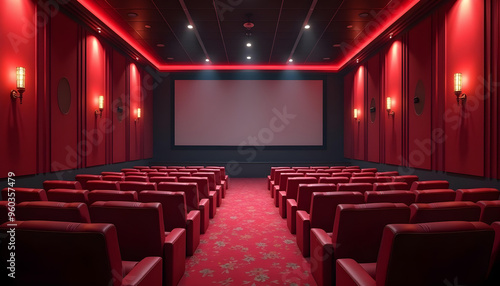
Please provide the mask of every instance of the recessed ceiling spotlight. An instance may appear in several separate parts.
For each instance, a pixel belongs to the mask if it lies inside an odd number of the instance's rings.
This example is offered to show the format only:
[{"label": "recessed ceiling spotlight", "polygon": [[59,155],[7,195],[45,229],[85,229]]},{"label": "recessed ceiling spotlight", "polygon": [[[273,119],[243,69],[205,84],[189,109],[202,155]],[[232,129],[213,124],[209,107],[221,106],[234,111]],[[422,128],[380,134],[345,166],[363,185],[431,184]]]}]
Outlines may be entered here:
[{"label": "recessed ceiling spotlight", "polygon": [[155,46],[160,47],[165,47],[165,45],[160,43],[159,43]]},{"label": "recessed ceiling spotlight", "polygon": [[335,48],[341,47],[341,44],[334,44],[333,47],[337,47]]},{"label": "recessed ceiling spotlight", "polygon": [[363,13],[359,13],[359,17],[364,18],[368,17],[369,15],[369,13],[365,12],[361,12]]},{"label": "recessed ceiling spotlight", "polygon": [[205,62],[209,62],[211,61],[207,58],[206,57]]},{"label": "recessed ceiling spotlight", "polygon": [[253,45],[249,42],[247,43],[246,44],[247,47],[251,47]]},{"label": "recessed ceiling spotlight", "polygon": [[249,60],[253,57],[250,56],[245,57],[248,59],[246,60]]},{"label": "recessed ceiling spotlight", "polygon": [[101,31],[103,30],[99,27],[97,27],[98,34],[99,33],[103,32]]},{"label": "recessed ceiling spotlight", "polygon": [[151,27],[151,25],[146,24],[144,27],[148,29],[152,28]]},{"label": "recessed ceiling spotlight", "polygon": [[357,58],[356,61],[356,63],[359,63],[359,58]]},{"label": "recessed ceiling spotlight", "polygon": [[128,17],[133,18],[137,17],[139,15],[137,13],[131,12],[127,14]]},{"label": "recessed ceiling spotlight", "polygon": [[389,36],[390,39],[392,39],[393,35],[393,33],[390,33]]},{"label": "recessed ceiling spotlight", "polygon": [[289,59],[288,62],[292,63],[293,61],[293,59]]},{"label": "recessed ceiling spotlight", "polygon": [[311,26],[308,24],[303,27],[306,29],[310,29]]},{"label": "recessed ceiling spotlight", "polygon": [[353,25],[349,25],[345,28],[350,29],[354,28],[353,27]]},{"label": "recessed ceiling spotlight", "polygon": [[193,25],[190,24],[188,25],[187,26],[188,29],[193,29]]}]

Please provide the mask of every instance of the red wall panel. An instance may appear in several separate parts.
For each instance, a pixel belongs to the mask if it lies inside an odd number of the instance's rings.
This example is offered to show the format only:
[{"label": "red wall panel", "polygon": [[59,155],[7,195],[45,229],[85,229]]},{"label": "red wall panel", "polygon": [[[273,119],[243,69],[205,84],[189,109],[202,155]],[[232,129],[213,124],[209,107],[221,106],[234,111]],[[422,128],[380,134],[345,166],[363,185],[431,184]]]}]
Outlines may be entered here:
[{"label": "red wall panel", "polygon": [[[434,152],[433,146],[433,142],[440,139],[431,137],[431,120],[432,80],[432,37],[431,39],[432,23],[431,18],[429,17],[411,30],[409,31],[408,42],[408,73],[409,89],[407,103],[408,101],[408,142],[409,148],[408,159],[408,163],[410,167],[425,169],[431,169],[431,157]],[[418,105],[423,104],[423,110],[419,116],[415,109],[414,99],[418,95],[420,101]]]},{"label": "red wall panel", "polygon": [[354,77],[354,72],[351,72],[344,77],[344,157],[349,158],[353,158],[353,124],[352,115],[353,117],[352,110],[352,96]]},{"label": "red wall panel", "polygon": [[140,108],[143,112],[141,101],[141,76],[140,71],[135,64],[130,64],[129,68],[130,70],[130,138],[129,136],[130,143],[130,160],[137,160],[142,158],[142,151],[143,131],[142,127],[143,123],[143,118],[137,120],[137,109]]},{"label": "red wall panel", "polygon": [[[78,27],[76,23],[63,14],[59,13],[51,19],[51,31],[50,70],[50,96],[51,116],[50,120],[51,124],[50,132],[51,138],[51,171],[57,171],[76,168],[78,163],[77,144],[77,65],[78,55],[77,51],[78,41]],[[59,82],[65,78],[69,83],[71,94],[71,104],[68,112],[65,114],[60,110],[58,102],[58,90]]]},{"label": "red wall panel", "polygon": [[[353,123],[353,159],[361,160],[365,159],[364,149],[365,145],[364,127],[365,111],[364,103],[365,99],[366,75],[366,68],[362,65],[359,66],[354,75],[353,98],[353,105],[350,111],[351,116],[351,120]],[[354,113],[354,109],[358,109],[358,120],[354,119],[353,115]]]},{"label": "red wall panel", "polygon": [[[446,13],[446,56],[445,73],[446,77],[445,110],[444,116],[446,137],[445,146],[445,171],[480,176],[484,176],[484,96],[483,92],[484,78],[484,1],[456,0]],[[458,105],[454,94],[453,81],[453,75],[458,72],[462,73],[463,81],[462,91],[467,94],[467,100],[464,105]]]},{"label": "red wall panel", "polygon": [[98,110],[98,99],[101,94],[107,99],[106,86],[106,59],[105,50],[100,41],[94,35],[87,35],[86,40],[86,110],[86,120],[85,133],[82,139],[85,143],[81,149],[82,155],[86,157],[86,165],[87,167],[105,164],[105,141],[107,130],[106,125],[109,121],[109,114],[105,111],[102,116],[96,116],[95,111]]},{"label": "red wall panel", "polygon": [[143,87],[143,106],[144,110],[143,114],[144,122],[143,129],[144,127],[144,138],[143,142],[144,146],[144,152],[143,159],[152,158],[153,156],[153,87],[153,81],[152,77],[148,74],[144,72],[143,75],[142,85]]},{"label": "red wall panel", "polygon": [[384,127],[385,131],[385,163],[389,164],[398,165],[402,165],[402,83],[402,42],[396,39],[390,47],[385,56],[385,96],[384,103],[387,97],[391,97],[392,103],[392,110],[396,113],[391,116],[385,113],[386,118]]},{"label": "red wall panel", "polygon": [[[126,98],[127,84],[126,77],[127,62],[125,57],[116,51],[113,51],[112,62],[112,104],[113,140],[113,163],[125,162],[126,158],[126,133],[125,129],[127,109]],[[121,101],[122,113],[118,112],[118,107]]]},{"label": "red wall panel", "polygon": [[[0,1],[0,33],[3,37],[0,46],[0,54],[2,58],[0,62],[0,89],[3,93],[0,97],[0,119],[2,123],[0,127],[0,156],[2,163],[0,167],[0,178],[5,178],[10,171],[14,172],[16,176],[36,173],[37,151],[36,96],[36,61],[35,57],[36,37],[36,8],[31,0],[20,0],[18,1]],[[13,102],[8,95],[12,89],[16,89],[16,68],[20,66],[26,68],[26,90],[23,96],[23,101],[21,105],[19,99]]]},{"label": "red wall panel", "polygon": [[[366,140],[367,150],[367,160],[373,162],[380,162],[380,116],[385,114],[385,110],[381,109],[380,102],[380,57],[377,55],[371,58],[367,63],[367,98],[365,111],[367,119],[367,136]],[[373,122],[371,122],[370,104],[373,98],[375,102],[375,118]]]}]

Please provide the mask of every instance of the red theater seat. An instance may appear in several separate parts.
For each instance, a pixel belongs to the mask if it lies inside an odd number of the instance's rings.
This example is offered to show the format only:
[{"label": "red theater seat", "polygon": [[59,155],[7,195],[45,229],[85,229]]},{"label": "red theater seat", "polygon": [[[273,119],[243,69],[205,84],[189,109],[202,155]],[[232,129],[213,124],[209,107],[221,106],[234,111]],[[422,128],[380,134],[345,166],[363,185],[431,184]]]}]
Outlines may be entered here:
[{"label": "red theater seat", "polygon": [[199,196],[200,200],[204,199],[208,199],[209,201],[209,217],[212,218],[214,217],[216,213],[216,209],[217,193],[214,191],[210,191],[209,189],[209,185],[208,178],[206,177],[198,177],[192,176],[190,177],[181,177],[179,178],[179,182],[192,182],[197,184],[198,188]]},{"label": "red theater seat", "polygon": [[120,170],[121,172],[126,174],[128,172],[141,172],[137,169],[131,168],[124,168]]},{"label": "red theater seat", "polygon": [[437,222],[421,224],[390,224],[384,228],[378,256],[377,263],[359,263],[352,259],[339,259],[336,263],[336,285],[342,286],[357,285],[361,286],[392,285],[418,286],[427,285],[481,285],[485,282],[494,238],[494,232],[491,227],[481,222]]},{"label": "red theater seat", "polygon": [[147,178],[148,174],[147,172],[141,172],[137,170],[136,172],[126,172],[125,175],[126,177],[131,176],[146,176]]},{"label": "red theater seat", "polygon": [[373,184],[369,183],[341,183],[337,184],[337,191],[347,191],[351,192],[353,191],[363,193],[367,191],[371,191],[373,188]]},{"label": "red theater seat", "polygon": [[356,177],[354,176],[350,178],[350,183],[368,183],[372,184],[376,182],[377,182],[377,180],[374,176],[372,177]]},{"label": "red theater seat", "polygon": [[[160,286],[162,279],[162,259],[158,257],[148,257],[138,261],[122,261],[119,248],[116,227],[110,224],[87,224],[64,222],[34,221],[19,221],[16,230],[16,242],[20,245],[28,245],[33,247],[16,247],[16,285],[55,285],[76,286],[80,285],[111,286],[133,285],[138,286]],[[0,276],[7,277],[7,270],[6,259],[0,259]],[[4,224],[0,227],[0,233],[5,236],[10,227]],[[6,247],[1,247],[0,256],[5,258],[9,254]]]},{"label": "red theater seat", "polygon": [[103,175],[102,180],[107,181],[125,181],[125,175]]},{"label": "red theater seat", "polygon": [[301,210],[306,211],[308,214],[310,210],[312,193],[315,192],[331,192],[336,190],[336,184],[300,184],[297,191],[297,195],[295,199],[293,198],[287,199],[287,226],[291,233],[294,234],[296,233],[296,211]]},{"label": "red theater seat", "polygon": [[179,172],[185,172],[194,173],[198,171],[198,169],[192,168],[183,168],[176,170]]},{"label": "red theater seat", "polygon": [[321,177],[318,182],[321,183],[332,184],[345,183],[349,183],[350,179],[349,177]]},{"label": "red theater seat", "polygon": [[187,211],[185,195],[183,192],[153,191],[144,191],[139,193],[139,201],[144,202],[160,202],[162,205],[164,218],[165,231],[170,232],[177,228],[184,228],[186,231],[186,254],[189,256],[193,255],[200,242],[200,212],[195,210],[188,213]]},{"label": "red theater seat", "polygon": [[[208,179],[209,192],[215,192],[216,196],[215,195],[216,201],[216,206],[218,207],[221,205],[222,201],[222,192],[221,187],[216,185],[215,176],[216,175],[212,172],[197,172],[192,174],[192,176],[199,177],[204,177]],[[215,214],[215,209],[214,212]]]},{"label": "red theater seat", "polygon": [[281,168],[274,171],[274,177],[271,182],[270,191],[270,195],[272,199],[274,196],[273,186],[279,186],[280,184],[280,177],[282,173],[296,173],[296,170],[292,169],[285,169]]},{"label": "red theater seat", "polygon": [[491,286],[496,285],[500,285],[500,221],[498,221],[491,224],[491,225],[495,232],[495,239],[493,247],[490,265],[490,271],[487,283],[486,285]]},{"label": "red theater seat", "polygon": [[365,192],[365,203],[380,203],[384,202],[397,203],[403,203],[407,205],[414,204],[416,197],[416,193],[409,191],[405,191],[398,190],[394,191],[369,191]]},{"label": "red theater seat", "polygon": [[365,168],[361,169],[361,172],[368,172],[377,173],[378,171],[378,169],[376,168]]},{"label": "red theater seat", "polygon": [[383,231],[387,224],[396,223],[409,223],[410,211],[407,205],[396,203],[375,203],[373,204],[361,204],[357,205],[349,204],[341,204],[337,206],[335,220],[333,228],[333,233],[327,233],[323,229],[315,228],[311,228],[311,264],[317,267],[312,267],[311,271],[317,285],[332,285],[335,281],[335,260],[341,258],[351,258],[361,263],[372,263],[376,262]]},{"label": "red theater seat", "polygon": [[193,182],[161,182],[157,187],[158,191],[184,192],[185,194],[187,211],[188,213],[194,210],[200,211],[200,233],[204,234],[208,228],[209,224],[209,200],[205,198],[200,200],[199,196],[198,187],[197,183]]},{"label": "red theater seat", "polygon": [[300,176],[314,177],[315,178],[318,180],[322,177],[331,177],[331,173],[318,172],[314,173],[305,173],[305,174],[298,172],[297,175]]},{"label": "red theater seat", "polygon": [[160,177],[153,177],[149,178],[149,181],[154,183],[167,182],[176,182],[178,181],[177,177],[173,177],[164,176]]},{"label": "red theater seat", "polygon": [[420,190],[439,189],[448,189],[449,187],[449,183],[448,181],[440,180],[433,180],[431,181],[416,181],[411,184],[411,188],[410,189],[411,191]]},{"label": "red theater seat", "polygon": [[377,177],[382,176],[391,176],[389,177],[395,176],[399,176],[399,172],[397,171],[387,171],[385,172],[376,172],[376,175]]},{"label": "red theater seat", "polygon": [[119,182],[115,181],[109,181],[89,180],[91,181],[87,181],[87,188],[89,191],[96,190],[120,190],[120,186]]},{"label": "red theater seat", "polygon": [[220,186],[221,192],[221,198],[223,198],[225,197],[226,187],[226,182],[223,178],[222,172],[220,168],[202,168],[204,169],[199,169],[198,172],[211,172],[215,174],[215,181],[217,186]]},{"label": "red theater seat", "polygon": [[373,184],[373,191],[378,191],[397,190],[407,190],[409,189],[407,183],[403,182],[388,182],[380,183],[382,182],[377,182]]},{"label": "red theater seat", "polygon": [[154,177],[164,177],[168,176],[168,172],[151,172],[147,174],[147,175],[150,179]]},{"label": "red theater seat", "polygon": [[47,180],[43,182],[43,186],[46,191],[50,189],[74,189],[81,190],[82,188],[81,184],[77,181],[72,181],[54,180]]},{"label": "red theater seat", "polygon": [[136,191],[127,191],[107,190],[94,190],[90,192],[88,196],[89,200],[89,205],[97,201],[130,201],[135,202],[133,201],[138,201],[138,196]]},{"label": "red theater seat", "polygon": [[[224,187],[225,190],[229,189],[229,177],[227,174],[226,176],[225,167],[221,166],[208,166],[204,168],[210,169],[218,169],[220,170],[221,180],[223,181]],[[199,167],[201,168],[197,168],[198,170],[203,169],[203,168]]]},{"label": "red theater seat", "polygon": [[120,186],[120,190],[125,191],[135,191],[140,192],[148,190],[157,190],[157,188],[156,183],[148,182],[136,182],[128,181],[126,182],[119,182]]},{"label": "red theater seat", "polygon": [[47,191],[47,196],[49,201],[66,202],[79,202],[87,204],[89,203],[88,198],[89,191],[87,190],[83,190],[63,189],[51,189]]},{"label": "red theater seat", "polygon": [[[272,190],[273,194],[272,195],[273,200],[276,207],[279,207],[279,193],[280,191],[284,191],[286,192],[288,180],[289,178],[298,177],[304,177],[303,173],[289,172],[291,173],[281,173],[280,176],[280,181],[279,185],[274,186]],[[315,177],[317,182],[317,177],[311,176],[306,176],[309,177]],[[310,174],[317,174],[315,173],[307,173]]]},{"label": "red theater seat", "polygon": [[163,212],[161,203],[114,202],[95,202],[90,207],[90,214],[93,223],[109,223],[115,225],[117,232],[119,245],[122,258],[127,260],[136,261],[143,259],[149,256],[155,256],[162,257],[163,261],[163,285],[177,285],[184,273],[185,265],[186,234],[184,229],[180,228],[174,229],[168,233],[165,233],[163,218]]},{"label": "red theater seat", "polygon": [[152,172],[156,172],[158,171],[157,169],[149,168],[144,168],[139,170],[142,172],[144,172],[148,173]]},{"label": "red theater seat", "polygon": [[348,172],[341,172],[339,173],[332,173],[331,176],[334,177],[345,177],[350,178],[352,177],[352,173]]},{"label": "red theater seat", "polygon": [[415,175],[403,175],[399,176],[393,176],[393,182],[406,182],[408,185],[408,189],[412,186],[413,182],[420,180],[419,179],[419,177]]},{"label": "red theater seat", "polygon": [[81,174],[80,174],[79,174],[75,176],[75,180],[79,182],[81,185],[82,189],[87,189],[87,181],[92,180],[102,180],[102,175]]},{"label": "red theater seat", "polygon": [[480,221],[484,222],[488,224],[491,224],[496,221],[500,221],[500,200],[496,200],[498,201],[481,201],[477,202],[481,209],[481,214]]},{"label": "red theater seat", "polygon": [[153,166],[150,166],[150,168],[159,170],[160,169],[165,169],[168,167],[166,166],[157,165]]},{"label": "red theater seat", "polygon": [[16,220],[22,221],[33,220],[62,221],[80,223],[90,223],[90,219],[87,205],[83,203],[66,203],[46,201],[33,201],[31,202],[25,202],[21,203],[16,206]]},{"label": "red theater seat", "polygon": [[459,201],[470,201],[474,202],[481,201],[492,201],[499,200],[500,196],[500,192],[498,189],[492,188],[475,188],[471,189],[458,189],[456,192],[456,200]]},{"label": "red theater seat", "polygon": [[454,201],[450,202],[431,203],[427,204],[417,203],[410,205],[411,214],[410,223],[422,223],[442,221],[479,221],[480,217],[481,209],[477,204],[470,202],[461,202]]},{"label": "red theater seat", "polygon": [[104,171],[100,173],[102,174],[100,175],[105,176],[109,175],[114,176],[122,176],[126,174],[122,172],[120,172]]},{"label": "red theater seat", "polygon": [[335,219],[336,207],[340,204],[360,204],[364,203],[364,196],[358,192],[316,192],[312,193],[310,212],[299,210],[296,213],[296,231],[297,233],[296,240],[300,250],[304,257],[308,257],[310,253],[310,230],[313,228],[318,228],[323,230],[326,232],[332,232]]},{"label": "red theater seat", "polygon": [[15,198],[16,205],[17,204],[27,201],[47,201],[47,197],[46,193],[44,189],[24,188],[17,187],[13,189],[16,191],[8,191],[9,188],[6,188],[2,189],[2,200],[7,200],[10,198],[16,197]]},{"label": "red theater seat", "polygon": [[138,176],[130,175],[125,177],[124,181],[133,182],[150,182],[151,180],[152,179],[147,176]]},{"label": "red theater seat", "polygon": [[416,203],[428,203],[455,201],[456,192],[450,189],[433,189],[431,190],[415,190],[412,192],[416,193]]},{"label": "red theater seat", "polygon": [[287,218],[286,205],[286,200],[290,198],[295,199],[297,198],[298,188],[300,184],[313,184],[317,182],[317,179],[313,177],[292,177],[288,178],[286,190],[283,190],[278,193],[279,212],[282,218]]},{"label": "red theater seat", "polygon": [[178,178],[184,176],[191,176],[192,173],[188,172],[168,172],[169,176],[173,177],[177,177]]},{"label": "red theater seat", "polygon": [[352,173],[352,177],[375,177],[375,173],[371,172],[362,172],[358,173]]}]

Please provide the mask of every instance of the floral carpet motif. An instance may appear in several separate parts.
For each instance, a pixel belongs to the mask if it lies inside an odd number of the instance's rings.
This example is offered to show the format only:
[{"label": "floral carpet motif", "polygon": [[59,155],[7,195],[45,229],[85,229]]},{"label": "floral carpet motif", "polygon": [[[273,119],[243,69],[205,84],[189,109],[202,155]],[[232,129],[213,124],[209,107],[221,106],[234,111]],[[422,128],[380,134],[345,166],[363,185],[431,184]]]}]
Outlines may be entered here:
[{"label": "floral carpet motif", "polygon": [[211,221],[207,232],[201,236],[201,242],[194,255],[187,258],[185,275],[181,280],[179,285],[277,285],[297,285],[311,286],[316,285],[310,273],[310,263],[303,258],[297,246],[295,238],[287,229],[286,220],[281,218],[266,187],[266,179],[236,179],[231,179],[231,185],[215,217]]}]

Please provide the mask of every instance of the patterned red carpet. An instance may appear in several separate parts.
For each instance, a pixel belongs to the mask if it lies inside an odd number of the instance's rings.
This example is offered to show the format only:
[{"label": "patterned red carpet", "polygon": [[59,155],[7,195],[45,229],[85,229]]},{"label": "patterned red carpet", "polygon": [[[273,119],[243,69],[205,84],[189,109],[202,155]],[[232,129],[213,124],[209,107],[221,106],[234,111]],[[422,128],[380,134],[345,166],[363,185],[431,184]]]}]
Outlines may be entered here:
[{"label": "patterned red carpet", "polygon": [[178,285],[316,285],[313,278],[310,274],[310,265],[302,256],[296,244],[295,236],[289,233],[286,224],[286,220],[281,218],[266,188],[266,179],[231,179],[231,185],[221,206],[217,211],[215,218],[210,221],[209,229],[201,238],[201,242],[195,254],[187,259],[185,275]]}]

